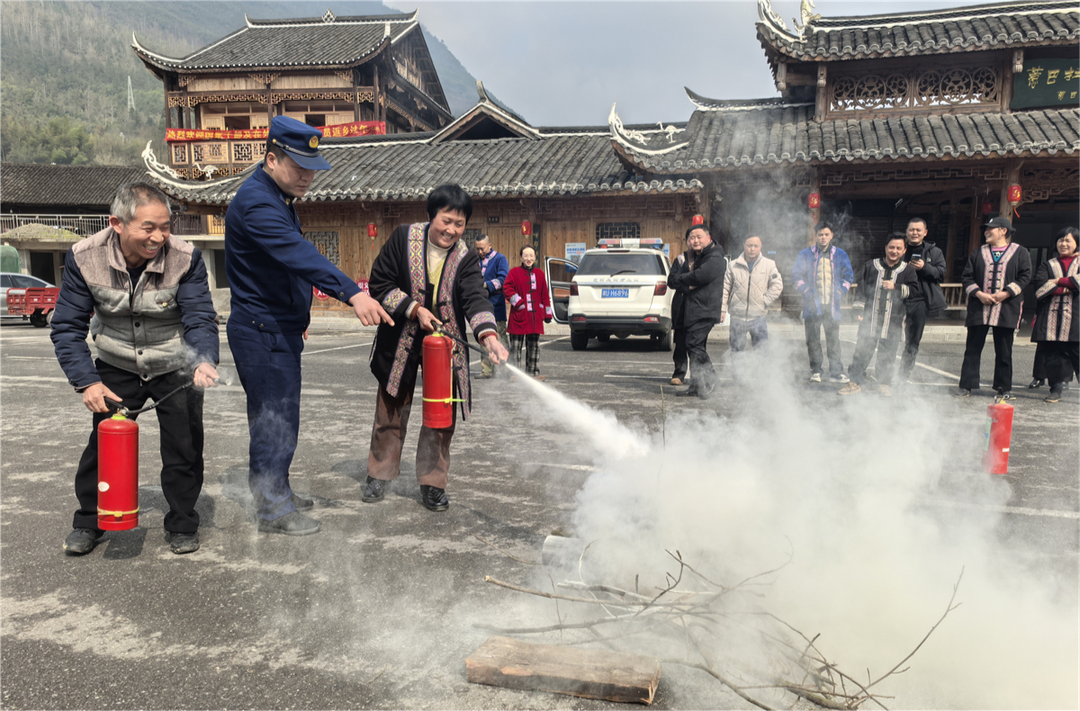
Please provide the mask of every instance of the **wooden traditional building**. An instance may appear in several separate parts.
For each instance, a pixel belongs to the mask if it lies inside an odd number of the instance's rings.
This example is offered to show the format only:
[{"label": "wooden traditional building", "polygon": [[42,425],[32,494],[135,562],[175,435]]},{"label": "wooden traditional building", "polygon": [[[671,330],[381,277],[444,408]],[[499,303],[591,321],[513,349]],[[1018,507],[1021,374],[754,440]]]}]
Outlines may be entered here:
[{"label": "wooden traditional building", "polygon": [[[701,183],[694,178],[647,180],[623,167],[612,148],[608,127],[536,128],[491,101],[478,82],[479,103],[438,132],[323,139],[321,151],[334,168],[319,172],[298,210],[307,238],[346,273],[360,280],[368,275],[374,257],[397,224],[426,220],[426,197],[433,188],[448,182],[461,184],[474,199],[474,212],[465,237],[471,239],[486,232],[495,247],[514,263],[522,246],[530,244],[541,254],[564,257],[568,246],[591,247],[602,237],[658,238],[675,250],[695,214],[701,211]],[[148,151],[145,155],[153,179],[187,208],[188,214],[222,215],[249,172],[207,183],[179,180]],[[326,301],[316,308],[339,309],[336,301]]]},{"label": "wooden traditional building", "polygon": [[[781,98],[745,101],[710,100],[687,90],[694,109],[688,123],[661,127],[624,126],[613,107],[606,127],[537,128],[491,101],[478,85],[480,100],[470,112],[429,132],[325,139],[323,151],[335,169],[319,175],[299,209],[308,237],[349,274],[364,278],[385,237],[399,223],[424,219],[424,197],[444,181],[462,184],[477,203],[469,230],[491,234],[496,248],[514,259],[521,245],[530,240],[542,255],[565,257],[567,246],[590,247],[604,236],[657,237],[676,250],[695,213],[706,213],[720,242],[736,252],[744,235],[757,233],[784,270],[809,240],[813,224],[824,217],[836,222],[839,240],[856,262],[878,254],[887,235],[904,229],[912,215],[927,219],[932,239],[946,252],[950,278],[957,281],[964,258],[981,242],[983,221],[997,214],[1010,215],[1035,261],[1045,258],[1057,228],[1077,223],[1080,210],[1080,113],[1078,109],[1080,12],[1074,2],[1004,3],[922,13],[836,18],[815,16],[808,0],[794,32],[772,11],[769,0],[760,0],[757,30]],[[157,162],[149,150],[145,155],[152,177],[193,212],[216,224],[247,172],[206,183],[190,182],[190,173]]]},{"label": "wooden traditional building", "polygon": [[337,17],[329,10],[320,18],[273,20],[246,20],[245,27],[183,58],[172,58],[149,50],[133,34],[133,49],[148,69],[164,83],[166,139],[169,143],[168,165],[180,176],[191,179],[232,176],[263,159],[266,133],[272,116],[286,115],[318,127],[326,127],[325,135],[358,135],[439,130],[453,119],[415,12],[407,15]]},{"label": "wooden traditional building", "polygon": [[694,175],[706,185],[713,222],[734,239],[757,232],[783,256],[806,243],[815,222],[825,216],[840,226],[840,241],[857,260],[877,255],[887,234],[903,230],[912,215],[926,218],[932,237],[946,253],[950,277],[957,279],[965,256],[981,243],[983,221],[996,214],[1010,216],[1034,259],[1044,259],[1055,229],[1077,222],[1080,201],[1077,151],[1080,147],[1079,74],[1080,10],[1075,2],[1005,3],[910,14],[825,18],[812,13],[814,3],[804,2],[802,18],[791,31],[766,0],[760,0],[757,31],[782,98],[759,101],[718,101],[687,92],[696,109],[675,144],[623,130],[614,111],[609,119],[615,149],[626,167],[652,180]]}]

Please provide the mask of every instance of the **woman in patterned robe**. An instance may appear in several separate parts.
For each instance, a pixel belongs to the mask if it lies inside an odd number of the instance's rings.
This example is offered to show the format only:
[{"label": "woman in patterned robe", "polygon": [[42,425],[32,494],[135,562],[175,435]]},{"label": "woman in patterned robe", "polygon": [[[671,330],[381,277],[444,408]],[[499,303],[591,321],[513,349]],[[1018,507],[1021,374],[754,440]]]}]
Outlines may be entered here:
[{"label": "woman in patterned robe", "polygon": [[1078,325],[1078,294],[1080,290],[1080,261],[1077,257],[1077,228],[1067,227],[1058,234],[1057,245],[1058,256],[1041,264],[1036,274],[1034,283],[1038,300],[1037,313],[1031,339],[1045,350],[1046,373],[1051,388],[1046,402],[1060,402],[1064,384],[1071,381],[1074,373],[1080,374],[1080,329]]},{"label": "woman in patterned robe", "polygon": [[[442,332],[463,340],[471,329],[476,340],[484,345],[494,363],[505,362],[509,352],[498,342],[496,324],[480,270],[478,253],[460,240],[472,211],[471,198],[457,185],[443,185],[429,194],[427,206],[430,222],[396,227],[372,265],[369,291],[391,316],[395,325],[380,324],[370,357],[370,368],[379,383],[363,501],[371,503],[383,500],[387,483],[399,476],[400,462],[426,332],[438,326]],[[450,463],[449,450],[457,415],[450,427],[441,429],[421,428],[416,452],[416,474],[424,507],[434,511],[446,510],[449,502],[445,494]],[[471,401],[468,352],[461,342],[452,342],[453,397],[461,403],[462,420],[469,416]]]}]

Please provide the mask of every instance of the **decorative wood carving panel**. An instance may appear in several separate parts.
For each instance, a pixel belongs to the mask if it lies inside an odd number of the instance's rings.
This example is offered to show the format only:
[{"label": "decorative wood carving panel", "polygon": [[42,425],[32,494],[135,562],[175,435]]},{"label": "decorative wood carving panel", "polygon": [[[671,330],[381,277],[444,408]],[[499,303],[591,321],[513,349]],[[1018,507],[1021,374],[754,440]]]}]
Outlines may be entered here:
[{"label": "decorative wood carving panel", "polygon": [[1035,169],[1022,171],[1021,184],[1023,188],[1023,204],[1047,200],[1052,197],[1067,194],[1075,194],[1080,193],[1080,169],[1074,168],[1059,168],[1055,169]]},{"label": "decorative wood carving panel", "polygon": [[830,87],[829,114],[865,111],[884,112],[925,108],[948,108],[979,105],[999,105],[1001,98],[1001,72],[995,67],[982,66],[945,69],[921,69],[886,73],[837,76]]},{"label": "decorative wood carving panel", "polygon": [[1001,181],[1005,179],[1005,171],[1001,166],[976,166],[970,167],[954,166],[949,167],[908,169],[898,168],[872,168],[823,172],[821,179],[821,187],[837,187],[848,183],[881,182],[904,180],[921,180],[925,181],[950,180],[962,180]]}]

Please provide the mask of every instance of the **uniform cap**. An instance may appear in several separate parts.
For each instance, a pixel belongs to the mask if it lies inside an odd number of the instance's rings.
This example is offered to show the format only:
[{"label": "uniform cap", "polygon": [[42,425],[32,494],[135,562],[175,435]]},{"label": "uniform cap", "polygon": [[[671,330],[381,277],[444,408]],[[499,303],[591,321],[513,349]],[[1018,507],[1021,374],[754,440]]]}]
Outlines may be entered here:
[{"label": "uniform cap", "polygon": [[319,152],[319,144],[323,134],[319,130],[287,116],[275,116],[272,120],[269,131],[268,140],[273,144],[281,148],[302,168],[313,170],[327,170],[332,167]]}]

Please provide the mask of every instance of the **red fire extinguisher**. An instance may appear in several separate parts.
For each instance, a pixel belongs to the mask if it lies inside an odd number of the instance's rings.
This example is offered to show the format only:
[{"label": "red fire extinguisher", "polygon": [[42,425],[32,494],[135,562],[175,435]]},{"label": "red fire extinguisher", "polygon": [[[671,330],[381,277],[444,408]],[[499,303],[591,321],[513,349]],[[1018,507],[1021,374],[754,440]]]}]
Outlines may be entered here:
[{"label": "red fire extinguisher", "polygon": [[453,424],[453,410],[452,339],[437,331],[424,338],[422,346],[423,391],[423,426],[433,429],[441,429],[449,427]]},{"label": "red fire extinguisher", "polygon": [[986,448],[983,454],[983,467],[986,472],[991,474],[1002,475],[1007,474],[1014,410],[1013,406],[1003,402],[995,402],[987,407],[986,436]]},{"label": "red fire extinguisher", "polygon": [[129,530],[138,526],[138,500],[138,426],[136,422],[127,418],[120,412],[111,418],[103,421],[98,426],[98,528],[102,530]]}]

